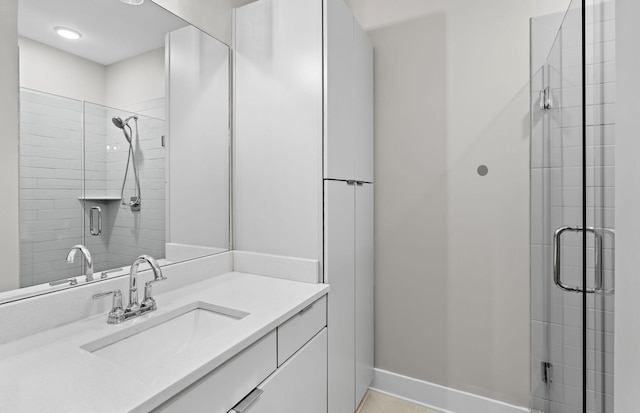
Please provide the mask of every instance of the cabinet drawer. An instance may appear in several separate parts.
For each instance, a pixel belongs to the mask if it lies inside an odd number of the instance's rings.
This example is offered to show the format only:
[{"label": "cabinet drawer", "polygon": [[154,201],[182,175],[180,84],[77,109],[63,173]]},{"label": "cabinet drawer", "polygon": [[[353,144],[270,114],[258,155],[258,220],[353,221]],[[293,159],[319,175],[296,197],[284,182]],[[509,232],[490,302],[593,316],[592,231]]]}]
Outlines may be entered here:
[{"label": "cabinet drawer", "polygon": [[326,295],[294,316],[277,328],[278,336],[278,366],[280,366],[314,336],[323,328],[326,326]]},{"label": "cabinet drawer", "polygon": [[245,413],[327,413],[327,329],[325,328],[310,341],[266,380],[257,387],[264,392],[249,407],[244,410]]},{"label": "cabinet drawer", "polygon": [[261,382],[276,370],[276,331],[270,333],[201,379],[197,382],[156,409],[153,413],[197,413],[201,412],[214,413],[226,413]]}]

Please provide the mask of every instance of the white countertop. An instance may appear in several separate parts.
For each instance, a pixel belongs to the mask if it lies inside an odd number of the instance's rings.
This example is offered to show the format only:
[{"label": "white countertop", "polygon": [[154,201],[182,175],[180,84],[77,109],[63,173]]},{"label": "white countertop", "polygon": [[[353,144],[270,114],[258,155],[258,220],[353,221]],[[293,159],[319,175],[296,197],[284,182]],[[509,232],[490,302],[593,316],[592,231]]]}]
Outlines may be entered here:
[{"label": "white countertop", "polygon": [[[231,272],[156,296],[159,310],[118,325],[107,325],[105,313],[8,343],[0,346],[0,412],[14,413],[75,412],[149,412],[241,351],[329,291],[328,285],[304,283],[235,272]],[[136,372],[81,349],[83,345],[181,307],[197,300],[251,313],[225,330],[225,334],[213,337],[190,351],[178,355],[157,368]],[[128,301],[128,292],[123,292],[124,303]]]}]

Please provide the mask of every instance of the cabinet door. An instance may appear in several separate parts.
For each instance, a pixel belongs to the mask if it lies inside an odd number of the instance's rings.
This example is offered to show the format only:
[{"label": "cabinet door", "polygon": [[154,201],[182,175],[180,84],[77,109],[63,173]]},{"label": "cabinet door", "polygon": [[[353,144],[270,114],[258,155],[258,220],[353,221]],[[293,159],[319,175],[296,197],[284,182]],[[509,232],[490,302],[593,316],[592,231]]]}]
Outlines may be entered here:
[{"label": "cabinet door", "polygon": [[354,231],[355,221],[355,184],[349,184],[343,181],[325,181],[325,282],[330,284],[331,289],[328,295],[328,306],[329,350],[328,354],[329,378],[328,396],[330,413],[353,413],[355,409],[355,316],[354,308],[355,291],[355,235]]},{"label": "cabinet door", "polygon": [[374,182],[374,96],[373,49],[372,43],[365,31],[354,21],[353,90],[354,96],[353,105],[354,135],[355,148],[354,159],[355,174],[354,179],[361,181]]},{"label": "cabinet door", "polygon": [[354,163],[355,144],[354,133],[355,128],[353,112],[354,89],[353,84],[353,55],[354,51],[353,38],[353,25],[354,21],[349,9],[342,0],[326,0],[325,5],[325,43],[324,56],[326,69],[325,74],[326,87],[325,96],[324,178],[329,179],[354,179],[355,170]]},{"label": "cabinet door", "polygon": [[374,206],[374,184],[357,184],[356,189],[355,214],[355,325],[355,371],[356,405],[360,403],[373,379],[374,355]]},{"label": "cabinet door", "polygon": [[327,329],[325,328],[319,333],[273,374],[257,387],[264,392],[245,412],[249,413],[327,413]]}]

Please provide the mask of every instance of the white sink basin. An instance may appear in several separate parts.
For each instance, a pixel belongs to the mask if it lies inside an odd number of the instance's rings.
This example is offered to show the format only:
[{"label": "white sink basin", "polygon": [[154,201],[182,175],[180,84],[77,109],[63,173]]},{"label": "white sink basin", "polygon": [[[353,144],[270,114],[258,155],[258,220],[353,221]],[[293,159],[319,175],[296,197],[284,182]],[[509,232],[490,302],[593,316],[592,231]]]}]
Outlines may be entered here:
[{"label": "white sink basin", "polygon": [[142,368],[165,363],[174,356],[187,351],[200,343],[217,335],[223,334],[226,328],[236,323],[250,313],[202,302],[195,302],[160,316],[143,322],[82,346],[83,349],[92,353],[97,356],[128,367]]}]

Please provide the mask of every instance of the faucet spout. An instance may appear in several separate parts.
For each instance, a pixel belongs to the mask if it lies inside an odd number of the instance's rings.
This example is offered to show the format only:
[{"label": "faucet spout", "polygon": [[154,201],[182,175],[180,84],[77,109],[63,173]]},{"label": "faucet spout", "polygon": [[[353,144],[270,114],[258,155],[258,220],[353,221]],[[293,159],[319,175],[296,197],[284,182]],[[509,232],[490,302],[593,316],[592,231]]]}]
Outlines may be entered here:
[{"label": "faucet spout", "polygon": [[86,281],[89,282],[93,281],[93,262],[92,257],[88,249],[83,245],[78,244],[72,247],[69,252],[66,259],[66,263],[73,263],[75,258],[76,252],[79,251],[81,252],[85,259],[85,269]]},{"label": "faucet spout", "polygon": [[145,262],[149,264],[154,275],[154,281],[159,281],[167,279],[164,276],[156,259],[148,255],[141,255],[132,263],[130,271],[130,281],[129,288],[130,286],[129,303],[127,307],[127,311],[138,311],[140,308],[140,304],[138,298],[137,275],[140,264]]}]

